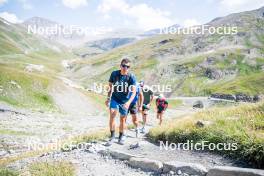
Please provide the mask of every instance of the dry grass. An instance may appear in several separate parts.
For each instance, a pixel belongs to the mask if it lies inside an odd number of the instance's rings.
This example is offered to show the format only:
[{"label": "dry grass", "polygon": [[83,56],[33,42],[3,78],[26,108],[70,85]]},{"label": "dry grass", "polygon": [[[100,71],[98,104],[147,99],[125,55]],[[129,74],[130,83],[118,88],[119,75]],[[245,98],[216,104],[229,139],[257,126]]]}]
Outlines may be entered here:
[{"label": "dry grass", "polygon": [[[256,167],[262,168],[264,161],[264,101],[256,104],[245,104],[234,107],[220,107],[196,113],[197,114],[180,119],[168,121],[161,126],[151,129],[148,135],[152,140],[157,141],[162,140],[172,142],[185,142],[188,140],[192,140],[196,142],[204,141],[208,141],[212,143],[238,143],[238,150],[234,151],[214,151],[217,152],[222,153],[238,159],[244,160]],[[210,122],[210,125],[203,127],[198,127],[196,124],[198,120]]]},{"label": "dry grass", "polygon": [[31,176],[71,176],[75,175],[75,169],[73,165],[71,163],[63,161],[59,161],[61,162],[41,162],[33,163],[29,168],[29,172]]}]

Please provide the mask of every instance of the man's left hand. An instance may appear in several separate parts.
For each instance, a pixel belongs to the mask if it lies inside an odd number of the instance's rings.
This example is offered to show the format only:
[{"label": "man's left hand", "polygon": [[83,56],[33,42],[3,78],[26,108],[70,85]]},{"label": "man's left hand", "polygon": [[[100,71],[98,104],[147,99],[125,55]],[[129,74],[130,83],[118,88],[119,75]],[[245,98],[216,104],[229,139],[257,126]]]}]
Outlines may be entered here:
[{"label": "man's left hand", "polygon": [[131,103],[127,102],[122,106],[128,110],[130,105],[130,104]]}]

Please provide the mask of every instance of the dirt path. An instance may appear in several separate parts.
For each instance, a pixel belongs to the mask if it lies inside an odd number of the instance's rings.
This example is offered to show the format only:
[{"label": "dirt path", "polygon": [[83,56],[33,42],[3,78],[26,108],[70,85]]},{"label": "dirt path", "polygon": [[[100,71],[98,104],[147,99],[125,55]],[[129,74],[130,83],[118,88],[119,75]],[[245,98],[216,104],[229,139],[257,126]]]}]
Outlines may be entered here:
[{"label": "dirt path", "polygon": [[[125,145],[121,145],[116,142],[114,142],[112,146],[109,147],[109,150],[119,151],[122,152],[127,153],[141,157],[143,157],[160,161],[164,162],[173,161],[177,161],[191,163],[201,164],[207,168],[211,168],[214,166],[230,166],[237,165],[235,162],[222,156],[206,152],[202,152],[191,150],[174,150],[170,149],[166,150],[165,147],[161,147],[159,146],[161,145],[152,143],[148,140],[144,134],[141,134],[138,139],[135,136],[135,132],[132,128],[132,130],[128,130],[126,133],[127,136]],[[151,127],[152,126],[147,126],[147,132]],[[116,141],[118,140],[117,138]],[[102,145],[104,144],[103,142]]]},{"label": "dirt path", "polygon": [[53,85],[50,91],[50,93],[54,100],[56,105],[60,108],[61,111],[67,114],[76,115],[87,115],[98,114],[99,112],[100,111],[93,107],[95,107],[95,105],[88,97],[83,94],[76,88],[69,86],[62,82],[63,83],[57,83]]},{"label": "dirt path", "polygon": [[[72,150],[68,152],[64,152],[60,151],[48,153],[42,156],[27,158],[20,160],[9,165],[8,167],[13,169],[26,170],[28,166],[32,163],[36,161],[68,161],[74,164],[77,176],[96,175],[112,175],[116,176],[121,175],[159,175],[159,173],[151,172],[137,168],[133,168],[128,165],[127,161],[117,160],[109,156],[102,155],[94,150],[88,149],[80,149]],[[207,168],[211,168],[214,166],[232,165],[236,165],[234,162],[221,156],[209,153],[203,152],[188,151],[178,150],[170,151],[172,150],[160,150],[159,146],[148,141],[144,134],[140,134],[136,139],[134,130],[127,130],[126,133],[127,138],[125,145],[120,145],[116,143],[109,147],[105,147],[103,146],[105,142],[98,142],[96,145],[108,150],[117,151],[127,153],[141,157],[145,157],[151,159],[157,160],[162,162],[171,161],[179,161],[191,163],[198,163],[203,165]],[[180,108],[173,111],[174,117],[179,118],[183,115],[187,113],[193,113],[193,109],[184,109]],[[147,131],[155,125],[158,123],[154,117],[153,111],[151,112],[147,127]],[[132,123],[130,116],[128,119],[128,124]],[[173,112],[168,112],[167,115]]]}]

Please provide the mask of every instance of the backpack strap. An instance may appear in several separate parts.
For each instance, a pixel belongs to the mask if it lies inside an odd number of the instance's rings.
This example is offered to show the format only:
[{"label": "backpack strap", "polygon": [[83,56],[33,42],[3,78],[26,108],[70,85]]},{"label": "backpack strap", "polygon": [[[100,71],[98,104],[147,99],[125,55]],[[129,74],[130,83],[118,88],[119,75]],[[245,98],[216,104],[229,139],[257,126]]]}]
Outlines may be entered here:
[{"label": "backpack strap", "polygon": [[[117,75],[116,78],[115,82],[120,81],[121,73],[121,71],[119,70]],[[126,74],[126,80],[128,83],[131,78],[131,75],[133,74],[129,73],[128,74],[127,76]]]},{"label": "backpack strap", "polygon": [[115,82],[119,82],[120,80],[121,75],[120,71],[118,71],[116,77],[115,78]]},{"label": "backpack strap", "polygon": [[[119,70],[115,76],[115,83],[118,82],[120,82],[121,78],[122,74],[121,76],[121,71]],[[126,74],[128,75],[123,75],[125,76],[125,80],[124,81],[128,83],[129,87],[131,85],[129,84],[132,74],[130,73]],[[129,93],[129,89],[125,90],[125,93],[128,94]],[[118,89],[114,89],[115,91]]]}]

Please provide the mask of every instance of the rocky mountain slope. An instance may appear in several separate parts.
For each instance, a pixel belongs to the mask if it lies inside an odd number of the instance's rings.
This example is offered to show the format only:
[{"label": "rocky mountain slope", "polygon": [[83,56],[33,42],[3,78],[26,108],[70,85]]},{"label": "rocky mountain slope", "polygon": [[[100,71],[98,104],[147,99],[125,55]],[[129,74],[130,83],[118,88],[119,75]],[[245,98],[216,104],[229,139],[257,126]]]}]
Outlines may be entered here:
[{"label": "rocky mountain slope", "polygon": [[189,34],[164,34],[141,40],[130,45],[115,49],[103,54],[91,57],[87,59],[75,63],[75,67],[69,71],[69,77],[78,81],[85,86],[88,87],[95,82],[106,82],[111,71],[118,68],[121,57],[127,57],[131,58],[133,65],[132,69],[139,80],[143,79],[149,84],[154,84],[171,85],[173,90],[171,93],[167,93],[168,96],[179,95],[208,95],[212,93],[244,93],[253,95],[256,94],[263,94],[264,73],[264,52],[263,48],[264,42],[264,7],[256,10],[238,13],[215,19],[207,24],[215,27],[224,26],[237,26],[237,33],[224,35],[207,33],[199,35]]}]

